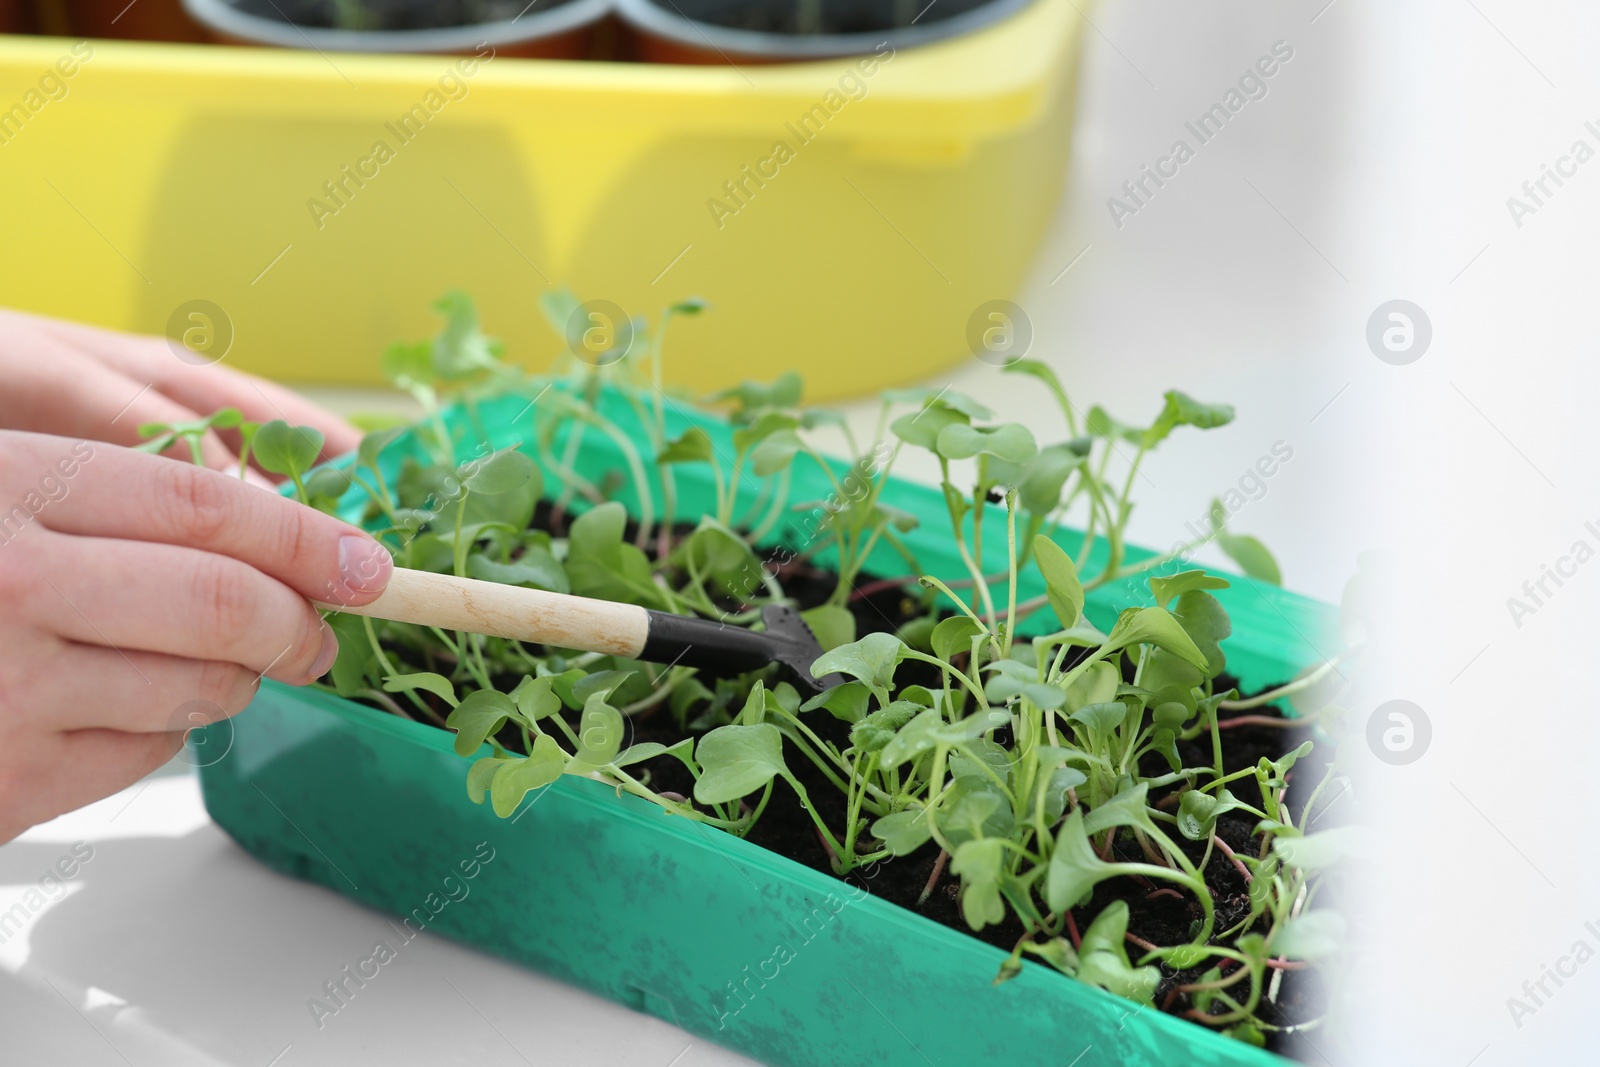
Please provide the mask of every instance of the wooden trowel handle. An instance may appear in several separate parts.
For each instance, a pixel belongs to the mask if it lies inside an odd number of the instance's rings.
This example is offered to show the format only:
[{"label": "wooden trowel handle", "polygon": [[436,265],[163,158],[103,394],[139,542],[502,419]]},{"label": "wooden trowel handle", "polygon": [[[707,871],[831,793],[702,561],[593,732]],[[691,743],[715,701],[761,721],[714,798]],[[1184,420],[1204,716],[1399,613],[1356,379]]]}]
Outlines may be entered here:
[{"label": "wooden trowel handle", "polygon": [[371,603],[357,607],[319,603],[323,609],[585,651],[616,655],[632,659],[640,658],[650,637],[650,611],[637,606],[396,567],[384,592]]}]

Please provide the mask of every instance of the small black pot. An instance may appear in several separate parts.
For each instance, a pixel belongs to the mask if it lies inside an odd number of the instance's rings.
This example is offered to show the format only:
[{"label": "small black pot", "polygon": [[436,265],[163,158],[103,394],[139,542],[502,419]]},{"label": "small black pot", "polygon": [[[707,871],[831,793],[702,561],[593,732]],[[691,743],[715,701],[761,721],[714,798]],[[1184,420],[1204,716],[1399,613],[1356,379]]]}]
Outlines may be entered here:
[{"label": "small black pot", "polygon": [[329,52],[478,53],[483,44],[494,48],[493,54],[553,58],[581,58],[586,54],[591,30],[610,12],[611,0],[548,0],[530,5],[526,0],[182,0],[186,9],[216,38],[226,42],[315,49]]},{"label": "small black pot", "polygon": [[886,45],[895,50],[972,32],[1023,9],[1030,0],[677,0],[615,0],[620,16],[632,32],[634,56],[645,61],[706,64],[783,62],[865,54],[881,50]]}]

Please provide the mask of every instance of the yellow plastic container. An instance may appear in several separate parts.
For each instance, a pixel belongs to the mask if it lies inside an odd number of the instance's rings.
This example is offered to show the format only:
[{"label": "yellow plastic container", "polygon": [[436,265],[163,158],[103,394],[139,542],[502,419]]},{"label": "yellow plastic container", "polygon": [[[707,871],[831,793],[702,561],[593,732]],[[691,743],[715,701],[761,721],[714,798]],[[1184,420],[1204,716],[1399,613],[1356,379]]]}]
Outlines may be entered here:
[{"label": "yellow plastic container", "polygon": [[817,399],[850,395],[925,376],[969,356],[967,322],[980,303],[1015,294],[1059,195],[1067,157],[1081,19],[1068,0],[1042,0],[971,36],[885,56],[771,67],[703,68],[611,63],[366,55],[94,41],[0,37],[0,302],[27,310],[159,334],[187,301],[212,301],[232,320],[231,364],[292,381],[373,382],[378,352],[391,341],[431,335],[430,300],[449,287],[468,290],[511,351],[535,364],[555,356],[562,342],[542,323],[535,298],[553,284],[642,316],[691,294],[709,299],[715,312],[674,326],[673,377],[700,390],[797,366]]}]

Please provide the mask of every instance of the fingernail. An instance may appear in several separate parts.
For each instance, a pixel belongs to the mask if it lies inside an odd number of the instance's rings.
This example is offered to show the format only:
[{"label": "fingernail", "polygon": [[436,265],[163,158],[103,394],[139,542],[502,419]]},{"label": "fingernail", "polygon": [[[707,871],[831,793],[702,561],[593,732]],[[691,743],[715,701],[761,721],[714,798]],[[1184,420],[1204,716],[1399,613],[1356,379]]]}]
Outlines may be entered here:
[{"label": "fingernail", "polygon": [[382,591],[386,587],[393,568],[393,561],[387,550],[374,539],[351,534],[342,536],[339,545],[339,567],[341,581],[345,588],[353,592],[364,593],[374,593]]},{"label": "fingernail", "polygon": [[322,642],[320,651],[317,659],[310,671],[310,680],[315,681],[324,676],[331,668],[337,656],[339,648],[337,637],[325,621],[322,625]]}]

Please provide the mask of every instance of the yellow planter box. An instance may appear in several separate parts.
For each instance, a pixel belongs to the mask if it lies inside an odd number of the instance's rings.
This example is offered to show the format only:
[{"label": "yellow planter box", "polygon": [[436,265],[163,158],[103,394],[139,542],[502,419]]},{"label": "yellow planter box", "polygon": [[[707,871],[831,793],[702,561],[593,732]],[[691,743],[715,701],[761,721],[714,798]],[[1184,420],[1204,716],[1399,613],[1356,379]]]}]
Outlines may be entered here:
[{"label": "yellow planter box", "polygon": [[670,364],[676,381],[703,390],[797,366],[817,399],[850,395],[925,376],[969,356],[967,322],[980,303],[1015,295],[1063,185],[1081,19],[1067,0],[1038,0],[1018,14],[969,37],[892,54],[785,66],[718,68],[432,56],[380,56],[0,36],[1,301],[22,309],[159,334],[187,301],[212,301],[232,320],[229,363],[283,379],[336,383],[374,382],[379,352],[391,341],[431,335],[430,300],[449,287],[469,291],[514,355],[536,365],[561,349],[537,310],[537,294],[555,284],[642,316],[691,294],[711,301],[714,313],[675,325]]}]

